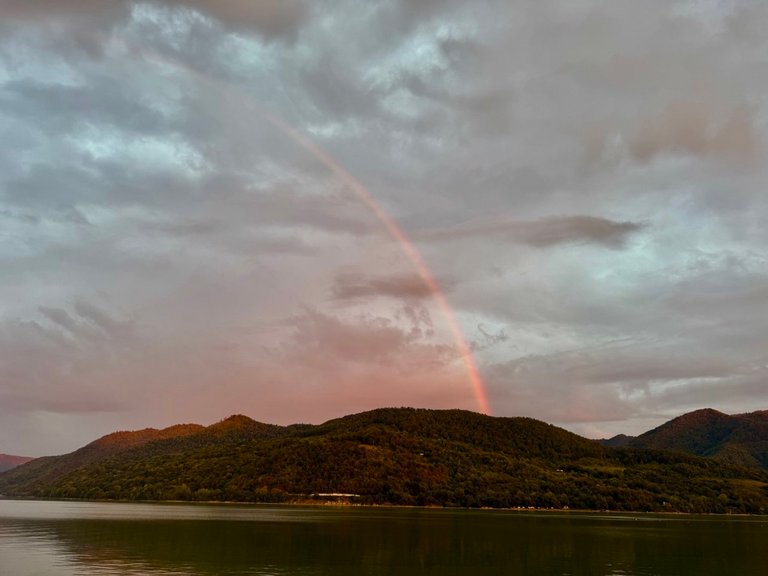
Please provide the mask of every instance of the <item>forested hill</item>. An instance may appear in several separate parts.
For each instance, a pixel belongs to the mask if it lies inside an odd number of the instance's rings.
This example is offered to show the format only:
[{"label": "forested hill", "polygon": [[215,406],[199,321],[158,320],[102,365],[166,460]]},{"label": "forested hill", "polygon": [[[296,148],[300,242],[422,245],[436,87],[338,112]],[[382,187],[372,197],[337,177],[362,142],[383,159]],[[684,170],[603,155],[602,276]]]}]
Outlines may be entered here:
[{"label": "forested hill", "polygon": [[177,425],[161,430],[149,428],[136,431],[120,431],[109,434],[67,455],[37,458],[20,468],[13,469],[4,475],[0,475],[0,493],[16,494],[16,486],[25,486],[24,493],[29,493],[35,487],[53,484],[68,474],[92,464],[103,461],[119,454],[145,445],[158,440],[178,438],[193,435],[205,429],[202,425],[191,424]]},{"label": "forested hill", "polygon": [[678,417],[635,438],[626,437],[622,438],[615,437],[603,443],[607,445],[684,451],[696,455],[710,457],[722,462],[744,466],[753,466],[768,469],[768,411],[758,411],[744,414],[728,415],[712,409],[701,409]]},{"label": "forested hill", "polygon": [[0,475],[0,493],[8,496],[140,500],[218,500],[260,502],[302,501],[335,498],[337,493],[356,503],[387,504],[673,511],[762,513],[768,511],[768,473],[760,469],[726,465],[694,456],[653,450],[611,449],[551,425],[528,418],[496,418],[459,410],[400,409],[379,409],[314,425],[277,426],[258,423],[244,416],[234,416],[206,428],[191,425],[107,436],[69,455],[40,459]]},{"label": "forested hill", "polygon": [[6,471],[33,460],[33,458],[27,457],[4,454],[0,454],[0,472]]}]

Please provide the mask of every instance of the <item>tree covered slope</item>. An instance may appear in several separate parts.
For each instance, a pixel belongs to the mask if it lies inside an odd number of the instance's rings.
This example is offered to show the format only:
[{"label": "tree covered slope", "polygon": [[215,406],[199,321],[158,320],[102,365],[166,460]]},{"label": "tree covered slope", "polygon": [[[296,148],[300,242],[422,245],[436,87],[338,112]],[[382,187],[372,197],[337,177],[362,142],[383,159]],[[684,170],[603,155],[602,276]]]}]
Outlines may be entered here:
[{"label": "tree covered slope", "polygon": [[745,414],[729,415],[710,409],[702,409],[682,415],[629,441],[626,445],[637,448],[650,448],[682,451],[701,456],[711,457],[723,462],[744,466],[758,466],[768,470],[768,411],[759,411]]},{"label": "tree covered slope", "polygon": [[726,464],[695,456],[652,449],[612,449],[543,422],[527,418],[497,418],[459,410],[399,409],[378,409],[314,425],[276,426],[258,423],[244,416],[234,416],[208,427],[185,427],[174,432],[158,431],[119,444],[102,439],[68,455],[37,460],[0,476],[0,492],[10,496],[142,500],[220,500],[257,502],[304,501],[321,498],[326,494],[346,494],[354,502],[373,504],[510,507],[547,507],[589,509],[762,513],[768,510],[768,474],[760,468]]}]

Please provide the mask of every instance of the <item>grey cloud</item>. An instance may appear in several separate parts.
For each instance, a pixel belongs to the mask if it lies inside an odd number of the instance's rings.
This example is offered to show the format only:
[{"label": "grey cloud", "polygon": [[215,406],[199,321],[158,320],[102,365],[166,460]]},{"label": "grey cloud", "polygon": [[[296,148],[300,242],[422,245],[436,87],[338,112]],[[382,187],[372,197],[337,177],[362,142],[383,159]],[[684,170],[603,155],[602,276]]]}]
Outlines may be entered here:
[{"label": "grey cloud", "polygon": [[[174,5],[198,10],[215,18],[229,26],[254,30],[267,38],[293,37],[308,14],[308,5],[302,0],[261,0],[257,3],[246,0],[229,0],[222,2],[211,0],[169,0],[155,3],[159,6]],[[30,2],[23,0],[4,0],[0,5],[0,14],[9,19],[36,19],[56,17],[92,17],[96,15],[107,16],[113,19],[124,17],[129,13],[128,8],[132,5],[142,3],[131,0],[45,0]]]},{"label": "grey cloud", "polygon": [[662,294],[659,303],[667,312],[669,320],[677,322],[678,330],[697,335],[707,348],[728,357],[732,357],[744,354],[761,354],[764,347],[760,337],[768,327],[768,317],[758,312],[768,308],[768,278],[763,274],[748,271],[728,276],[726,271],[719,269],[687,278],[668,293]]},{"label": "grey cloud", "polygon": [[318,193],[307,193],[305,182],[297,181],[280,182],[262,188],[253,186],[245,180],[224,175],[212,174],[195,184],[192,191],[186,186],[186,196],[190,202],[186,207],[187,215],[172,211],[166,212],[154,219],[143,222],[139,225],[141,229],[151,232],[158,232],[178,237],[223,236],[240,235],[244,241],[249,242],[253,235],[271,233],[271,238],[278,240],[286,236],[279,231],[301,230],[312,230],[356,237],[369,235],[376,229],[377,223],[360,202],[349,193],[334,190]]},{"label": "grey cloud", "polygon": [[55,20],[60,26],[43,28],[44,34],[43,43],[51,47],[75,55],[84,54],[91,58],[103,56],[103,46],[108,40],[114,26],[129,17],[129,2],[122,0],[43,0],[30,2],[23,0],[1,0],[0,5],[0,30],[4,29],[11,38],[18,35],[18,24],[33,24]]},{"label": "grey cloud", "polygon": [[490,366],[485,375],[486,385],[495,401],[494,408],[498,413],[513,413],[541,419],[570,427],[577,423],[625,420],[633,415],[633,408],[622,400],[620,393],[612,386],[606,385],[582,386],[556,379],[535,381],[519,376],[513,371],[504,366]]},{"label": "grey cloud", "polygon": [[98,307],[90,303],[81,301],[77,301],[74,305],[75,311],[84,319],[100,329],[106,334],[115,339],[126,341],[133,339],[133,328],[131,322],[117,319]]},{"label": "grey cloud", "polygon": [[[702,406],[690,401],[699,395],[702,381],[717,382],[721,402],[729,393],[744,397],[751,393],[741,390],[737,383],[752,371],[751,364],[706,355],[692,348],[676,346],[676,352],[671,353],[662,346],[648,346],[636,341],[620,346],[612,345],[570,352],[520,358],[511,362],[488,367],[488,379],[499,398],[499,405],[506,410],[522,410],[529,414],[566,424],[628,420],[638,414],[658,414],[659,407],[671,407],[673,397],[680,398],[674,403],[684,411]],[[753,388],[751,392],[753,398],[757,391]]]},{"label": "grey cloud", "polygon": [[75,335],[79,330],[79,326],[69,314],[64,309],[53,308],[41,306],[38,310],[54,323]]},{"label": "grey cloud", "polygon": [[552,217],[534,221],[519,221],[507,218],[491,218],[467,223],[425,234],[424,237],[429,239],[446,240],[482,236],[500,236],[510,241],[543,248],[569,243],[590,243],[616,249],[622,247],[629,236],[643,229],[646,225],[635,222],[617,222],[604,218],[588,216],[570,216],[566,217]]},{"label": "grey cloud", "polygon": [[65,309],[43,306],[39,306],[38,310],[55,325],[63,329],[68,337],[73,337],[72,344],[92,345],[94,341],[98,343],[104,343],[107,337],[113,344],[128,345],[134,338],[133,328],[130,322],[118,320],[96,306],[87,302],[77,301],[73,306],[76,317],[71,316]]},{"label": "grey cloud", "polygon": [[[433,291],[422,278],[414,274],[410,275],[367,277],[357,273],[342,273],[337,275],[331,290],[331,299],[336,300],[364,300],[379,297],[387,297],[406,300],[420,300],[434,297]],[[443,281],[439,283],[443,290],[450,290],[452,283]]]},{"label": "grey cloud", "polygon": [[7,210],[0,210],[0,216],[10,220],[14,220],[22,222],[26,224],[36,224],[40,222],[39,216],[32,214],[21,212],[17,212],[5,209]]},{"label": "grey cloud", "polygon": [[0,13],[7,18],[32,18],[47,17],[53,15],[68,14],[87,15],[95,12],[115,10],[123,4],[122,0],[104,2],[103,0],[38,0],[31,2],[24,0],[3,0],[0,4]]},{"label": "grey cloud", "polygon": [[703,407],[715,406],[722,406],[728,413],[749,412],[763,408],[761,400],[764,396],[766,385],[768,385],[768,370],[763,366],[746,374],[729,377],[692,380],[684,386],[676,386],[661,390],[645,400],[648,406],[642,406],[648,411],[661,411],[665,414],[675,415]]},{"label": "grey cloud", "polygon": [[239,28],[254,29],[266,38],[271,39],[286,37],[290,38],[295,37],[300,27],[308,16],[309,7],[304,0],[262,0],[255,2],[248,0],[229,0],[225,2],[214,0],[173,0],[178,4],[188,6],[208,14],[218,19],[227,25]]},{"label": "grey cloud", "polygon": [[277,224],[292,223],[317,227],[336,232],[344,232],[358,236],[370,233],[373,223],[363,215],[362,206],[339,195],[305,195],[298,192],[289,185],[278,190],[264,194],[253,194],[251,198],[245,200],[245,204],[254,209],[257,218],[263,222],[273,222]]},{"label": "grey cloud", "polygon": [[[474,137],[481,136],[506,136],[513,125],[512,119],[517,101],[517,88],[508,80],[494,78],[494,82],[489,83],[478,71],[486,68],[485,60],[489,55],[486,48],[474,39],[449,37],[434,41],[446,63],[446,69],[402,70],[389,87],[389,94],[395,94],[400,90],[407,90],[416,98],[428,100],[442,110],[442,115],[432,111],[432,121],[453,123],[453,118],[461,117],[461,124],[453,129],[465,130]],[[460,75],[472,77],[475,81],[458,86],[448,80]],[[426,114],[422,125],[438,132],[438,126],[429,126],[429,118]]]},{"label": "grey cloud", "polygon": [[351,68],[353,64],[330,65],[330,61],[343,63],[345,57],[340,54],[318,54],[303,67],[302,78],[305,87],[309,91],[313,107],[319,108],[323,115],[341,121],[363,118],[365,122],[372,116],[378,116],[382,115],[379,104],[379,95],[372,89],[364,85]]},{"label": "grey cloud", "polygon": [[175,220],[170,222],[148,222],[141,224],[141,228],[148,232],[156,232],[182,238],[188,237],[207,236],[214,234],[222,228],[222,223],[214,220],[191,220],[183,221]]},{"label": "grey cloud", "polygon": [[643,228],[642,224],[631,222],[617,222],[602,218],[583,216],[546,219],[541,221],[521,224],[519,231],[512,230],[512,236],[534,246],[543,247],[569,242],[589,242],[613,248],[620,248],[630,234],[634,233]]},{"label": "grey cloud", "polygon": [[242,248],[252,253],[271,254],[275,255],[286,254],[290,254],[310,256],[317,253],[317,248],[307,241],[293,236],[265,236],[265,237],[254,239],[251,244],[246,243]]},{"label": "grey cloud", "polygon": [[508,342],[510,339],[509,335],[503,329],[495,333],[491,332],[481,324],[476,327],[481,337],[479,340],[473,340],[470,344],[473,353],[491,348],[503,343]]},{"label": "grey cloud", "polygon": [[746,367],[731,359],[714,358],[707,354],[701,354],[690,348],[683,352],[679,344],[675,353],[670,353],[661,346],[649,346],[637,341],[622,345],[612,345],[577,351],[522,358],[505,365],[503,370],[510,370],[516,378],[533,382],[558,382],[564,385],[583,384],[617,384],[631,386],[642,386],[654,381],[690,380],[700,378],[717,378],[742,374]]},{"label": "grey cloud", "polygon": [[[159,237],[167,237],[190,245],[199,244],[214,246],[225,252],[251,258],[257,255],[275,255],[279,254],[310,255],[317,252],[317,247],[295,233],[291,235],[290,231],[277,231],[270,229],[235,230],[225,221],[213,219],[203,219],[186,221],[144,222],[138,224],[138,228],[148,235]],[[253,217],[248,225],[252,228],[260,223],[259,218]],[[269,221],[271,225],[279,224],[282,228],[288,225],[287,221]],[[328,230],[330,232],[339,232],[335,227]]]},{"label": "grey cloud", "polygon": [[[94,160],[85,156],[72,154],[66,163],[50,163],[46,160],[25,170],[19,174],[10,176],[5,183],[5,198],[12,205],[41,209],[52,203],[77,209],[84,205],[99,205],[110,203],[123,207],[142,204],[153,207],[167,206],[172,199],[183,200],[189,198],[189,181],[169,168],[159,168],[143,165],[137,165],[130,161]],[[157,195],[156,190],[164,190],[164,195]]]},{"label": "grey cloud", "polygon": [[64,209],[62,214],[62,218],[67,222],[77,225],[82,226],[88,226],[92,225],[86,216],[79,210],[75,207],[71,206]]},{"label": "grey cloud", "polygon": [[55,132],[67,134],[89,122],[99,125],[106,124],[145,135],[169,129],[169,122],[142,95],[132,95],[127,92],[125,82],[113,78],[103,77],[91,81],[88,86],[68,86],[57,84],[45,84],[35,80],[8,82],[3,85],[0,94],[4,114],[12,117],[17,121],[23,121],[37,125],[38,129],[50,135]]}]

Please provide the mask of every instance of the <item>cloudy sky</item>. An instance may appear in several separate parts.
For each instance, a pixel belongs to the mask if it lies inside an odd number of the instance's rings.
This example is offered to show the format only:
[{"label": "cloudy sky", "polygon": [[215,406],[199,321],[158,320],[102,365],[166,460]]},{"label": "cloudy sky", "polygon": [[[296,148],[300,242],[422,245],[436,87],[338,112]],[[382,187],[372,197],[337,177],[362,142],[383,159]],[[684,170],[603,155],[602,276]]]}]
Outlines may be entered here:
[{"label": "cloudy sky", "polygon": [[638,433],[689,410],[708,406],[731,413],[768,408],[768,34],[768,5],[760,1],[496,1],[0,0],[0,452],[37,456],[69,451],[109,431],[188,422],[211,423],[237,412],[270,423],[316,422],[380,406],[483,409],[483,395],[470,376],[475,362],[493,415],[535,417],[591,437]]}]

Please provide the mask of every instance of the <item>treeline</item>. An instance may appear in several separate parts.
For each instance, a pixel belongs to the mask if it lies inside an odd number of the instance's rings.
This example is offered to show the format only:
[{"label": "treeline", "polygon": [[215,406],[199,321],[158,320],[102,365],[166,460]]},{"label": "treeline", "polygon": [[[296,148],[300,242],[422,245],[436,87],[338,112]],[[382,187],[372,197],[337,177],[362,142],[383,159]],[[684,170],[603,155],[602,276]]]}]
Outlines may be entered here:
[{"label": "treeline", "polygon": [[724,513],[767,513],[768,509],[768,475],[764,470],[724,465],[712,460],[660,450],[611,449],[542,422],[521,418],[494,418],[463,411],[385,409],[343,418],[318,426],[266,427],[243,417],[235,417],[194,434],[151,441],[77,468],[54,480],[38,473],[9,482],[0,474],[0,493],[21,496],[98,499],[270,502],[306,501],[325,493],[354,494],[356,503],[436,506],[553,508]]}]

